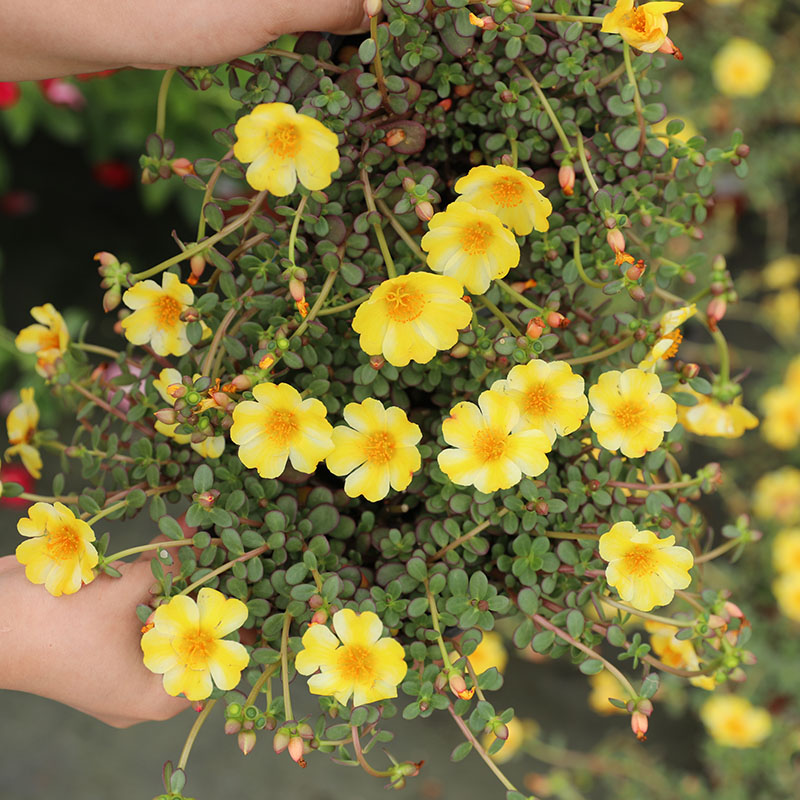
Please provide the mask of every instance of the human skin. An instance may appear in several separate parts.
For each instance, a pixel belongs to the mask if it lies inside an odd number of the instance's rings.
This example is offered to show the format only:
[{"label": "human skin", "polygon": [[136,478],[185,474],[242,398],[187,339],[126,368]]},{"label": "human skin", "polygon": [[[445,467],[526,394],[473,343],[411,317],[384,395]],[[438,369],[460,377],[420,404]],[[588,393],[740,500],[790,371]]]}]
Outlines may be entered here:
[{"label": "human skin", "polygon": [[257,50],[283,34],[304,31],[354,32],[368,27],[361,0],[298,0],[288,3],[283,0],[169,0],[49,0],[45,2],[21,2],[17,0],[0,0],[0,81],[33,80],[130,66],[157,69],[179,65],[196,66],[220,63]]}]

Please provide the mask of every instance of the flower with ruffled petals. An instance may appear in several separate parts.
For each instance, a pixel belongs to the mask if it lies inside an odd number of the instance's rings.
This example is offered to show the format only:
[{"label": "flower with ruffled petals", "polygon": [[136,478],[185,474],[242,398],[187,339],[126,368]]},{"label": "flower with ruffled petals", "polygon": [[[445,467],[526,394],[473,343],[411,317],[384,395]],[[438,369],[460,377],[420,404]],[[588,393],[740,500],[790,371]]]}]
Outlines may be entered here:
[{"label": "flower with ruffled petals", "polygon": [[336,475],[347,475],[344,487],[345,493],[351,497],[364,496],[369,502],[377,502],[388,494],[390,486],[397,491],[404,490],[422,463],[417,446],[422,437],[419,426],[408,421],[406,413],[398,407],[385,408],[381,402],[371,397],[360,403],[348,403],[342,412],[348,425],[335,427],[332,434],[334,450],[326,458],[327,468]]},{"label": "flower with ruffled petals", "polygon": [[629,369],[622,372],[612,370],[601,374],[598,381],[589,391],[589,402],[594,410],[590,417],[590,424],[597,436],[600,446],[611,451],[619,450],[626,456],[634,458],[656,449],[661,443],[665,432],[671,431],[677,421],[676,403],[672,398],[661,392],[661,383],[657,375],[637,369]]},{"label": "flower with ruffled petals", "polygon": [[[677,629],[673,626],[648,620],[644,625],[650,636],[650,645],[656,656],[664,663],[673,668],[694,671],[698,671],[700,667],[699,658],[692,642],[686,639],[680,639],[676,637]],[[713,691],[717,684],[713,677],[709,675],[700,675],[689,678],[689,682],[693,685],[708,691]]]},{"label": "flower with ruffled petals", "polygon": [[459,330],[469,325],[472,317],[472,309],[463,300],[462,285],[452,277],[420,272],[414,272],[383,281],[374,291],[368,300],[358,307],[352,323],[353,330],[360,335],[360,347],[368,356],[381,355],[393,366],[404,367],[412,360],[421,364],[427,363],[435,356],[437,351],[451,348],[458,340]]},{"label": "flower with ruffled petals", "polygon": [[785,467],[766,474],[759,479],[755,485],[753,505],[756,516],[766,520],[773,519],[784,525],[792,525],[800,523],[800,470],[793,467]]},{"label": "flower with ruffled petals", "polygon": [[138,281],[123,294],[122,301],[134,312],[122,320],[121,324],[126,337],[132,343],[138,345],[150,344],[155,353],[162,356],[170,355],[181,356],[188,352],[191,346],[186,333],[187,323],[181,318],[184,311],[194,303],[194,295],[190,286],[181,283],[177,276],[169,272],[164,272],[161,287],[153,280]]},{"label": "flower with ruffled petals", "polygon": [[513,235],[494,214],[477,208],[467,202],[457,201],[450,204],[445,211],[435,214],[429,223],[429,230],[422,238],[420,247],[428,253],[427,262],[432,271],[456,278],[471,293],[482,294],[487,291],[493,279],[502,277],[519,264],[520,250]]},{"label": "flower with ruffled petals", "polygon": [[501,164],[493,167],[485,165],[473,167],[466,176],[461,177],[454,186],[455,192],[461,195],[460,200],[470,204],[476,208],[489,212],[497,216],[503,224],[510,228],[518,235],[524,236],[530,234],[534,228],[541,233],[549,229],[549,216],[552,212],[552,204],[541,192],[545,185],[540,181],[515,168]]},{"label": "flower with ruffled petals", "polygon": [[233,424],[230,430],[231,440],[239,445],[238,456],[247,468],[256,468],[262,478],[275,478],[283,473],[288,459],[296,470],[306,473],[312,473],[318,464],[333,451],[332,427],[326,419],[326,408],[322,402],[314,398],[303,399],[298,391],[286,383],[273,384],[268,382],[259,384],[252,389],[254,401],[241,401],[233,411]]},{"label": "flower with ruffled petals", "polygon": [[682,387],[682,391],[696,397],[698,401],[695,406],[678,406],[678,420],[686,430],[696,435],[723,438],[739,438],[748,430],[758,426],[758,418],[742,405],[741,395],[728,404],[708,395],[700,394],[687,386]]},{"label": "flower with ruffled petals", "polygon": [[310,116],[298,113],[292,105],[285,103],[266,103],[257,105],[252,111],[238,120],[235,127],[234,155],[239,161],[250,164],[246,173],[247,182],[258,191],[266,190],[277,196],[284,196],[293,192],[298,181],[310,191],[325,189],[331,182],[331,175],[339,168],[338,136],[321,122]]},{"label": "flower with ruffled petals", "polygon": [[656,606],[665,606],[673,600],[675,589],[684,589],[691,584],[690,570],[695,560],[688,549],[675,545],[675,536],[668,536],[662,539],[649,530],[638,530],[631,521],[618,522],[607,532],[601,536],[598,544],[600,556],[609,563],[606,569],[606,579],[609,585],[615,588],[623,601],[642,611],[649,611]]},{"label": "flower with ruffled petals", "polygon": [[346,704],[352,696],[354,707],[397,696],[397,686],[405,677],[407,670],[404,649],[398,641],[389,637],[382,638],[383,623],[375,613],[368,611],[358,614],[350,609],[343,609],[334,614],[332,620],[334,633],[324,624],[312,624],[302,637],[303,649],[296,655],[295,666],[298,673],[309,676],[308,685],[312,694],[334,697],[339,703]]},{"label": "flower with ruffled petals", "polygon": [[706,701],[700,710],[700,717],[712,738],[720,745],[737,748],[749,748],[759,746],[770,734],[772,725],[771,716],[766,709],[753,706],[746,698],[730,695],[718,695]]},{"label": "flower with ruffled petals", "polygon": [[455,483],[461,485],[474,485],[480,492],[489,493],[513,486],[520,482],[523,476],[534,477],[545,471],[549,463],[546,455],[552,448],[546,433],[535,429],[517,430],[520,412],[513,400],[506,395],[492,390],[481,392],[477,405],[470,402],[462,402],[455,405],[442,426],[443,439],[453,447],[443,450],[438,457],[439,468]]},{"label": "flower with ruffled petals", "polygon": [[141,644],[145,665],[152,673],[163,674],[163,687],[170,696],[183,694],[189,701],[198,701],[209,697],[215,685],[225,691],[234,689],[240,681],[241,673],[249,663],[249,654],[241,643],[223,638],[242,626],[248,617],[248,607],[240,600],[226,597],[219,591],[205,587],[198,592],[197,601],[184,595],[177,595],[156,609],[152,619],[153,626],[142,635]]},{"label": "flower with ruffled petals", "polygon": [[683,2],[668,2],[661,0],[636,6],[633,0],[617,0],[613,9],[603,17],[601,32],[619,34],[629,45],[644,52],[655,53],[666,41],[668,30],[668,24],[665,14],[681,9]]},{"label": "flower with ruffled petals", "polygon": [[667,312],[661,317],[657,334],[658,338],[646,357],[638,365],[638,369],[646,371],[655,371],[659,361],[671,358],[677,353],[682,337],[679,327],[688,319],[696,313],[696,304],[690,305]]},{"label": "flower with ruffled petals", "polygon": [[514,401],[520,413],[517,429],[534,428],[544,432],[552,444],[558,436],[564,436],[578,429],[588,411],[588,402],[584,394],[584,381],[582,377],[574,374],[570,366],[563,361],[546,362],[537,358],[527,363],[514,366],[509,373],[507,379],[495,381],[490,390],[504,393]]},{"label": "flower with ruffled petals", "polygon": [[733,36],[713,57],[711,67],[714,83],[721,92],[730,97],[753,97],[763,92],[769,83],[774,69],[774,61],[768,50],[753,40]]},{"label": "flower with ruffled petals", "polygon": [[54,504],[37,502],[28,511],[28,517],[21,518],[16,525],[20,534],[29,538],[16,548],[16,557],[19,563],[24,565],[26,578],[34,584],[43,584],[51,595],[73,594],[96,577],[92,569],[98,564],[98,553],[92,544],[96,535],[87,523],[77,518],[69,508],[58,502]]},{"label": "flower with ruffled petals", "polygon": [[11,409],[6,420],[7,434],[10,446],[5,452],[6,459],[18,454],[24,466],[31,476],[37,479],[41,477],[42,459],[38,449],[31,443],[37,430],[40,415],[38,407],[34,399],[34,389],[29,387],[20,390],[20,403]]},{"label": "flower with ruffled petals", "polygon": [[70,339],[68,330],[63,318],[52,304],[48,303],[42,306],[33,307],[30,312],[37,323],[26,327],[20,331],[15,340],[16,347],[23,353],[35,353],[37,358],[36,371],[44,377],[51,377],[54,370],[54,365],[66,352]]}]

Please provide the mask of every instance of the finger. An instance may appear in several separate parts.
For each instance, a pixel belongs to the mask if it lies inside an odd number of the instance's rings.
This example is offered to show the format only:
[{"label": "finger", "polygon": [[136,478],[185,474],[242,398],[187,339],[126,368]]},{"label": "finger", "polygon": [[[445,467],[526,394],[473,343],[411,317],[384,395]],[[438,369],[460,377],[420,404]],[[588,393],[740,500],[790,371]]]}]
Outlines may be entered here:
[{"label": "finger", "polygon": [[306,0],[298,5],[290,3],[274,8],[270,26],[277,34],[292,33],[306,30],[321,31],[344,34],[363,31],[369,28],[369,20],[364,11],[363,0],[327,0],[323,2],[316,0]]}]

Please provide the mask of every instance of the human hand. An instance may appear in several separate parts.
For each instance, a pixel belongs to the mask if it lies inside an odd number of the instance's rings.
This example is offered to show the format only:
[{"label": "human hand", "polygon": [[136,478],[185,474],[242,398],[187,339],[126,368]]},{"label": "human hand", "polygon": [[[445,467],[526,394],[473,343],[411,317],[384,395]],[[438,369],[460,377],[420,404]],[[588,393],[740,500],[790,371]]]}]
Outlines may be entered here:
[{"label": "human hand", "polygon": [[91,3],[76,3],[71,0],[51,0],[47,3],[17,2],[13,0],[0,0],[0,13],[3,23],[0,33],[0,81],[37,79],[123,67],[162,68],[178,65],[206,65],[220,63],[256,50],[285,33],[308,31],[352,32],[368,27],[361,0],[300,0],[289,4],[275,0],[232,0],[226,3],[207,0],[138,0],[134,4],[115,0],[95,0]]}]

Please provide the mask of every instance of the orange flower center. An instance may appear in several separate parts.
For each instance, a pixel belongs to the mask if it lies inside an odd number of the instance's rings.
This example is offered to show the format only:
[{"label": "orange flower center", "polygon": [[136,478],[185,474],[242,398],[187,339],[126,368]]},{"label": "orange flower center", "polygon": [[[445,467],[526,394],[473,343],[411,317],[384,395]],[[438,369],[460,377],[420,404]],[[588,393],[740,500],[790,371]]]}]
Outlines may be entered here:
[{"label": "orange flower center", "polygon": [[296,156],[300,144],[298,131],[295,125],[288,123],[276,127],[272,134],[269,144],[273,153],[280,158],[292,158]]},{"label": "orange flower center", "polygon": [[644,34],[648,32],[648,20],[646,12],[641,9],[635,9],[625,16],[624,20],[624,24],[636,31],[637,33]]},{"label": "orange flower center", "polygon": [[672,341],[672,343],[662,356],[662,359],[667,360],[676,355],[683,337],[680,329],[676,329],[666,334],[661,339],[668,339]]},{"label": "orange flower center", "polygon": [[168,295],[162,295],[158,300],[156,304],[156,315],[159,324],[164,327],[174,327],[179,321],[183,306],[172,297]]},{"label": "orange flower center", "polygon": [[388,433],[383,431],[369,435],[365,447],[365,451],[368,461],[381,465],[387,464],[393,457],[396,447],[395,439]]},{"label": "orange flower center", "polygon": [[538,416],[543,416],[551,412],[553,405],[553,398],[552,394],[548,389],[545,384],[539,384],[532,387],[526,396],[524,407],[527,414]]},{"label": "orange flower center", "polygon": [[215,646],[215,639],[209,634],[200,630],[196,630],[181,637],[174,645],[176,650],[188,668],[196,670],[207,668],[209,658]]},{"label": "orange flower center", "polygon": [[428,301],[422,293],[409,288],[403,284],[389,290],[385,297],[388,315],[394,322],[407,323],[416,320],[422,313],[424,308]]},{"label": "orange flower center", "polygon": [[653,546],[648,544],[632,545],[623,558],[625,566],[627,572],[635,577],[644,577],[652,574],[655,570],[657,563]]},{"label": "orange flower center", "polygon": [[614,416],[619,426],[625,430],[635,428],[641,425],[642,419],[646,413],[646,407],[634,401],[625,401],[618,406],[614,413]]},{"label": "orange flower center", "polygon": [[499,460],[504,454],[507,440],[506,436],[491,428],[485,428],[477,432],[473,441],[473,447],[479,459],[485,462],[493,462]]},{"label": "orange flower center", "polygon": [[370,678],[374,672],[374,661],[373,656],[369,648],[359,645],[348,645],[341,648],[338,665],[340,674],[345,680],[356,683],[364,681]]},{"label": "orange flower center", "polygon": [[523,187],[520,180],[510,176],[500,178],[494,183],[490,191],[490,196],[493,202],[504,208],[511,208],[519,206],[522,202],[523,198]]},{"label": "orange flower center", "polygon": [[727,737],[734,740],[747,739],[749,731],[747,726],[743,718],[736,716],[730,716],[723,721],[722,727]]},{"label": "orange flower center", "polygon": [[39,341],[40,345],[39,349],[41,350],[60,349],[60,338],[57,331],[50,329],[40,335]]},{"label": "orange flower center", "polygon": [[54,530],[48,532],[46,548],[48,556],[54,560],[61,561],[73,558],[78,554],[81,548],[81,538],[73,529],[67,526],[63,526]]},{"label": "orange flower center", "polygon": [[287,410],[275,410],[270,416],[266,426],[267,430],[267,434],[272,443],[278,446],[283,447],[287,446],[298,430],[299,426],[294,412]]},{"label": "orange flower center", "polygon": [[461,239],[462,247],[468,255],[482,255],[486,253],[492,238],[492,232],[488,225],[481,222],[475,222],[465,227]]}]

